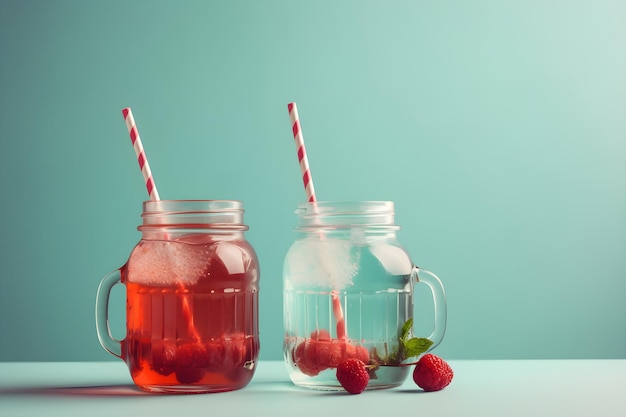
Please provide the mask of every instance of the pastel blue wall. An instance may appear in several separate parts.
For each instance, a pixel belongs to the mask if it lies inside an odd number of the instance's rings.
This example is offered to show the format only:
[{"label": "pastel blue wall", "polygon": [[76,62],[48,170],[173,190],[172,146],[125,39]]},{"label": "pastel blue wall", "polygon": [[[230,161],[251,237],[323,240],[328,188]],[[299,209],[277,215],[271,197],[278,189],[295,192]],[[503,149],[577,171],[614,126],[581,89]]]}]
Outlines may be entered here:
[{"label": "pastel blue wall", "polygon": [[[296,205],[304,199],[286,105],[297,101],[319,199],[382,199],[395,201],[402,241],[418,265],[437,272],[446,286],[449,305],[449,330],[437,353],[448,358],[626,358],[626,2],[604,0],[428,1],[82,1],[0,1],[0,360],[113,360],[97,343],[93,316],[95,292],[102,275],[123,264],[138,238],[141,204],[146,196],[120,109],[132,106],[162,198],[240,199],[245,201],[248,238],[257,250],[263,271],[260,306],[262,359],[280,359],[282,338],[281,276],[282,258],[292,241]],[[122,320],[122,292],[112,302],[114,324]]]}]

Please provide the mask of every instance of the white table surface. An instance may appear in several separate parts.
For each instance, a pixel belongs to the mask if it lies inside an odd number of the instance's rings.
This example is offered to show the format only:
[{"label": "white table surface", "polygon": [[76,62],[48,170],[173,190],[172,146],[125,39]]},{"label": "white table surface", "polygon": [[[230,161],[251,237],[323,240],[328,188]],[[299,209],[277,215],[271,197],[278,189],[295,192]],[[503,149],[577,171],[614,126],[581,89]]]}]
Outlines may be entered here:
[{"label": "white table surface", "polygon": [[381,416],[390,417],[401,416],[526,417],[554,416],[626,417],[626,360],[458,360],[449,362],[455,373],[453,383],[443,391],[427,393],[418,388],[409,377],[403,385],[394,389],[364,392],[358,396],[340,392],[311,391],[295,387],[289,380],[284,364],[279,361],[261,361],[252,382],[244,389],[225,393],[190,395],[161,395],[145,393],[134,387],[124,362],[34,362],[0,363],[0,416],[88,416],[177,416],[251,416],[274,417]]}]

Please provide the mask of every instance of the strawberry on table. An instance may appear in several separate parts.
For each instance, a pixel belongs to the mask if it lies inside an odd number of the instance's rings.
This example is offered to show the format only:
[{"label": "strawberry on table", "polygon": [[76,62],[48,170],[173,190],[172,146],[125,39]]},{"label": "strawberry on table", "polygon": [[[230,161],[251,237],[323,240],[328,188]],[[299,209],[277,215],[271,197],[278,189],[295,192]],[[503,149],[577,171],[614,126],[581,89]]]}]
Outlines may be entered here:
[{"label": "strawberry on table", "polygon": [[436,391],[441,390],[450,384],[453,378],[453,372],[448,363],[438,356],[431,354],[425,354],[416,364],[413,374],[414,382],[425,391]]}]

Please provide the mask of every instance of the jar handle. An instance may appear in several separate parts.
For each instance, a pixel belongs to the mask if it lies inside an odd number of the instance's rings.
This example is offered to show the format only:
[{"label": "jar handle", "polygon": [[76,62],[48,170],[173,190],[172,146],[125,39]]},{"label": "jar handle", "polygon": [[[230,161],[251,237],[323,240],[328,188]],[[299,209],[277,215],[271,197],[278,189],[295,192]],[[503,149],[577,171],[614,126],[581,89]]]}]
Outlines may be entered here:
[{"label": "jar handle", "polygon": [[434,329],[428,339],[432,341],[432,344],[428,350],[429,351],[435,348],[442,340],[445,333],[447,322],[447,305],[445,293],[441,280],[433,273],[427,270],[414,266],[412,274],[412,281],[414,284],[419,283],[425,283],[430,289],[433,297],[435,314],[434,317]]},{"label": "jar handle", "polygon": [[107,351],[115,356],[121,358],[122,354],[122,349],[121,345],[123,341],[116,340],[113,336],[109,325],[108,314],[108,309],[110,293],[113,287],[117,284],[121,282],[121,269],[117,269],[104,277],[101,281],[97,291],[95,315],[96,317],[96,329],[99,341],[102,347]]}]

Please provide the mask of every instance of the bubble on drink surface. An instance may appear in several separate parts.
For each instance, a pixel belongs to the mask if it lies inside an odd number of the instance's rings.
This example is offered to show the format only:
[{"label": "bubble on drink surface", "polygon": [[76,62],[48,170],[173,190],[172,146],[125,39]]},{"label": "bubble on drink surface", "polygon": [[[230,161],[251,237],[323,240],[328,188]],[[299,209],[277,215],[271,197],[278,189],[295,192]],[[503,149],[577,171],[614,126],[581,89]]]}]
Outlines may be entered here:
[{"label": "bubble on drink surface", "polygon": [[188,243],[172,241],[143,241],[134,250],[128,265],[130,278],[135,283],[152,286],[179,284],[190,285],[195,283],[208,272],[211,255],[214,250],[210,244],[204,243]]},{"label": "bubble on drink surface", "polygon": [[295,242],[286,258],[285,271],[294,285],[300,285],[313,286],[336,290],[345,288],[353,285],[352,279],[356,276],[359,270],[360,254],[360,249],[349,241],[338,239],[321,239],[317,237],[312,237]]}]

